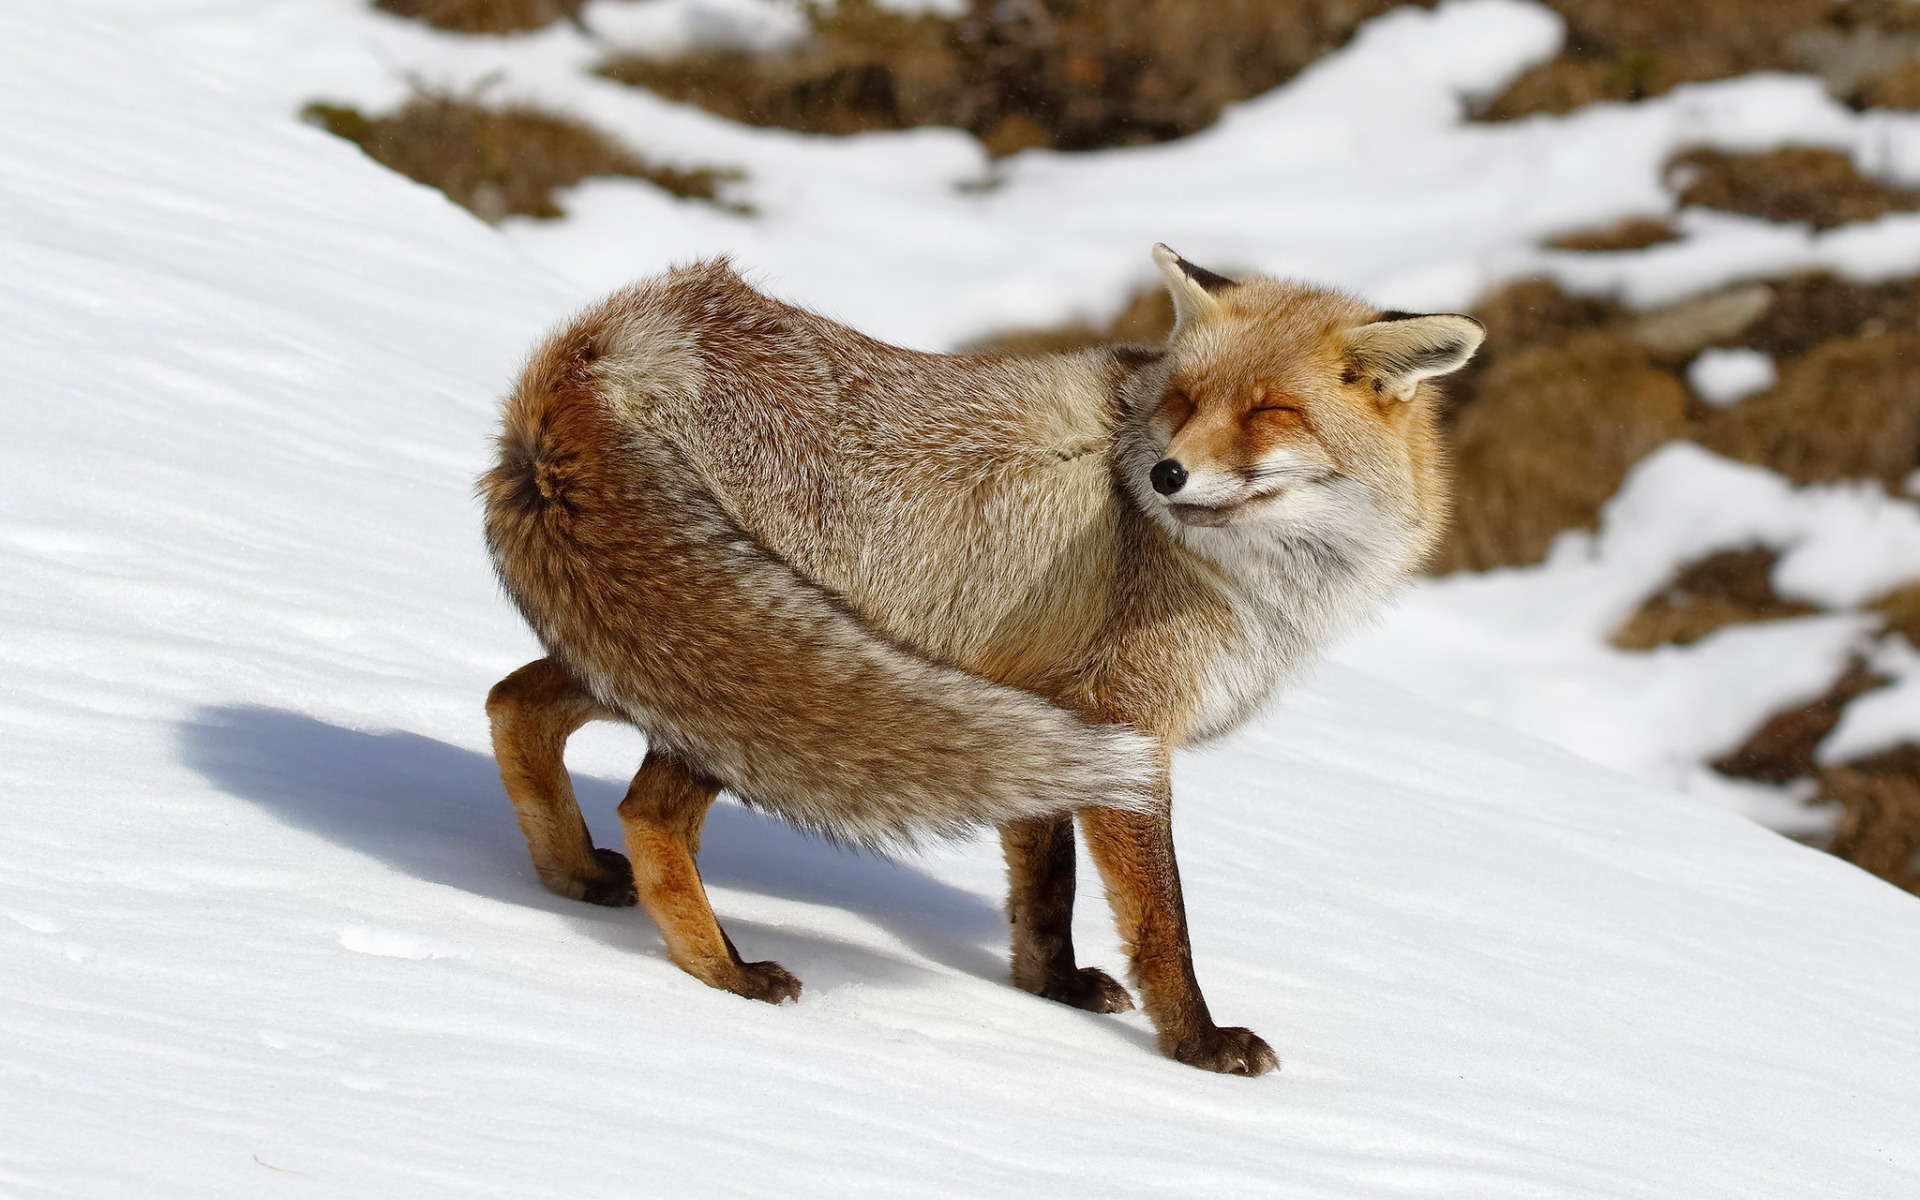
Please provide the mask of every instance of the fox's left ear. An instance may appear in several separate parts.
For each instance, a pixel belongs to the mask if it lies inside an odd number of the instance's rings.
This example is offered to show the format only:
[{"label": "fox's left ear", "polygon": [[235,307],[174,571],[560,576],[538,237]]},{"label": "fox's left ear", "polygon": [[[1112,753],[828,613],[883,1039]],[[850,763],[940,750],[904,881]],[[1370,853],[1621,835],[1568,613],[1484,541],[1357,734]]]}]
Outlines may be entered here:
[{"label": "fox's left ear", "polygon": [[1484,340],[1485,329],[1478,321],[1464,315],[1446,314],[1420,315],[1389,313],[1378,321],[1348,330],[1344,345],[1353,372],[1372,381],[1375,391],[1394,400],[1410,400],[1418,383],[1425,378],[1446,374],[1463,367]]},{"label": "fox's left ear", "polygon": [[1167,282],[1175,310],[1175,335],[1191,325],[1202,323],[1217,313],[1220,306],[1217,294],[1236,285],[1235,281],[1192,264],[1163,243],[1153,246],[1152,256]]}]

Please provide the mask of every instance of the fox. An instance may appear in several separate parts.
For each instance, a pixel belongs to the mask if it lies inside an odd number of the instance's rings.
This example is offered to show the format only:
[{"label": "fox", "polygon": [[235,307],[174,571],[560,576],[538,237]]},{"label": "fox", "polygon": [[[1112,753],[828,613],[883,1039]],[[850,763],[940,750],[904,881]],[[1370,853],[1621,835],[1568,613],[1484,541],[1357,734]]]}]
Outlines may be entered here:
[{"label": "fox", "polygon": [[[1270,1044],[1245,1027],[1216,1025],[1196,979],[1171,824],[1171,756],[1244,727],[1343,632],[1371,618],[1432,553],[1450,510],[1438,379],[1466,364],[1485,334],[1470,316],[1385,311],[1336,290],[1265,276],[1228,279],[1157,244],[1151,255],[1173,299],[1174,325],[1163,346],[1111,345],[1034,357],[906,350],[754,289],[723,258],[681,266],[613,293],[537,345],[503,403],[494,462],[478,482],[487,546],[499,581],[546,653],[498,682],[485,702],[497,764],[542,886],[562,896],[606,906],[643,905],[675,965],[712,987],[773,1004],[799,999],[801,982],[775,961],[746,961],[717,920],[697,868],[703,823],[719,792],[833,840],[882,850],[995,826],[1007,866],[1011,984],[1031,994],[1099,1014],[1132,1009],[1134,994],[1103,969],[1078,964],[1072,934],[1078,831],[1101,878],[1134,985],[1163,1055],[1212,1072],[1257,1076],[1280,1065]],[[618,810],[626,853],[593,845],[563,760],[569,736],[596,719],[637,726],[648,748]]]}]

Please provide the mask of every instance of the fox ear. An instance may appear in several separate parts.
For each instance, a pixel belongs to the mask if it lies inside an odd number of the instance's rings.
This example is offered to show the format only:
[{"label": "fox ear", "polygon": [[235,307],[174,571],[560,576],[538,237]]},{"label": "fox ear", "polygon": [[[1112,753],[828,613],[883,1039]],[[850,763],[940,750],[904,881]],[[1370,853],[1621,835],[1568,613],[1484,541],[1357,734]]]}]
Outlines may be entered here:
[{"label": "fox ear", "polygon": [[1345,336],[1346,352],[1352,368],[1359,376],[1372,380],[1375,391],[1394,400],[1410,400],[1418,383],[1425,378],[1446,374],[1463,367],[1484,340],[1485,329],[1479,322],[1467,316],[1450,314],[1421,315],[1390,312],[1375,322],[1350,329]]},{"label": "fox ear", "polygon": [[1166,280],[1175,309],[1175,334],[1194,324],[1203,323],[1218,312],[1220,304],[1215,294],[1236,285],[1234,281],[1186,261],[1164,243],[1153,246],[1152,256]]}]

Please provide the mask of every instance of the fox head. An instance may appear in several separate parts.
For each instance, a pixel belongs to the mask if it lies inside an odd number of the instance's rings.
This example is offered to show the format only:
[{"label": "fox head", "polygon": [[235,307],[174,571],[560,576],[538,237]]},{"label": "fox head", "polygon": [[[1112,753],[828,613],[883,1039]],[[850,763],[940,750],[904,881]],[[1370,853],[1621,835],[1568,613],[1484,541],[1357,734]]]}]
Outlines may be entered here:
[{"label": "fox head", "polygon": [[1143,372],[1132,395],[1119,467],[1141,507],[1195,550],[1270,539],[1391,536],[1416,563],[1438,539],[1446,514],[1445,466],[1439,442],[1437,390],[1425,381],[1462,367],[1481,343],[1485,330],[1468,316],[1389,313],[1335,291],[1258,276],[1237,282],[1195,266],[1161,244],[1153,252],[1172,294],[1177,322],[1157,369]]}]

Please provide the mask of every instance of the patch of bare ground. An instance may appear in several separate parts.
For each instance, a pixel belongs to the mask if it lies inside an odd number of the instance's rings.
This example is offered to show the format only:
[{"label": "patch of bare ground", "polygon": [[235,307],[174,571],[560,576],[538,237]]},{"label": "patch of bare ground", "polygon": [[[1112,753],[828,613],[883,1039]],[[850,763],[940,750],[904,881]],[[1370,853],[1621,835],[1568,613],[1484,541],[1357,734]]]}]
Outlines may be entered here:
[{"label": "patch of bare ground", "polygon": [[1678,240],[1681,235],[1664,219],[1640,217],[1627,219],[1602,228],[1572,231],[1549,239],[1546,244],[1550,249],[1599,253],[1637,250]]},{"label": "patch of bare ground", "polygon": [[1525,73],[1485,107],[1480,116],[1488,120],[1511,119],[1537,113],[1564,113],[1598,101],[1632,101],[1663,93],[1683,82],[1721,78],[1758,70],[1792,68],[1797,64],[1789,44],[1808,31],[1825,26],[1842,5],[1829,0],[1557,0],[1545,1],[1567,21],[1567,37],[1560,56]]},{"label": "patch of bare ground", "polygon": [[1841,806],[1841,820],[1828,847],[1830,852],[1910,892],[1920,893],[1920,744],[1907,743],[1884,753],[1820,771],[1818,800]]},{"label": "patch of bare ground", "polygon": [[1876,479],[1895,492],[1920,461],[1920,332],[1907,331],[1876,336],[1841,338],[1821,343],[1782,366],[1780,382],[1767,392],[1705,417],[1696,434],[1701,443],[1719,454],[1772,468],[1800,484],[1856,478]]},{"label": "patch of bare ground", "polygon": [[515,214],[549,219],[563,215],[554,192],[596,175],[642,179],[679,197],[721,203],[720,185],[743,177],[735,170],[707,167],[682,168],[650,163],[603,133],[571,119],[520,105],[487,107],[472,99],[424,92],[412,95],[396,113],[371,117],[351,107],[314,103],[304,109],[304,118],[360,146],[372,158],[393,170],[444,192],[449,198],[491,223]]},{"label": "patch of bare ground", "polygon": [[1650,650],[1661,645],[1688,645],[1726,626],[1768,621],[1812,614],[1820,610],[1813,606],[1780,598],[1771,585],[1771,572],[1777,560],[1777,552],[1762,546],[1719,553],[1684,566],[1616,630],[1611,639],[1616,647],[1631,650]]},{"label": "patch of bare ground", "polygon": [[459,33],[504,34],[535,30],[559,20],[576,20],[586,0],[374,0],[374,7],[398,16],[420,20],[441,29]]},{"label": "patch of bare ground", "polygon": [[1438,559],[1441,570],[1480,569],[1540,561],[1555,534],[1572,527],[1594,527],[1601,506],[1614,493],[1629,468],[1651,449],[1686,432],[1687,391],[1671,374],[1654,366],[1644,350],[1622,334],[1602,331],[1578,334],[1561,345],[1540,345],[1502,356],[1474,381],[1473,399],[1458,411],[1452,430],[1457,475],[1455,520]]},{"label": "patch of bare ground", "polygon": [[1808,274],[1768,284],[1771,300],[1762,313],[1736,334],[1736,343],[1766,352],[1778,359],[1798,357],[1825,341],[1842,338],[1871,338],[1920,327],[1920,280],[1901,279],[1879,284],[1854,283],[1823,274]]},{"label": "patch of bare ground", "polygon": [[960,18],[893,12],[867,0],[811,8],[812,35],[795,46],[765,53],[701,52],[669,60],[625,54],[601,65],[602,75],[748,123],[830,134],[936,125],[968,129],[997,157],[1039,145],[1072,151],[1168,141],[1207,127],[1226,105],[1278,86],[1316,58],[1343,44],[1363,21],[1396,6],[1396,0],[974,0]]},{"label": "patch of bare ground", "polygon": [[1702,149],[1677,155],[1667,166],[1667,179],[1678,188],[1680,203],[1739,213],[1777,222],[1807,222],[1819,230],[1899,212],[1920,209],[1920,192],[1897,188],[1861,174],[1846,154],[1828,148],[1788,147],[1770,152],[1746,154]]},{"label": "patch of bare ground", "polygon": [[1920,45],[1920,21],[1911,4],[1893,0],[1543,0],[1565,18],[1569,33],[1559,56],[1523,74],[1478,113],[1482,120],[1507,120],[1540,113],[1562,114],[1601,101],[1630,102],[1662,94],[1682,83],[1719,79],[1761,70],[1811,71],[1821,76],[1834,96],[1856,106],[1906,107],[1901,98],[1915,95],[1912,63]]},{"label": "patch of bare ground", "polygon": [[1731,777],[1776,784],[1812,778],[1819,786],[1813,802],[1837,805],[1842,815],[1826,848],[1829,852],[1903,888],[1920,894],[1920,745],[1910,744],[1841,765],[1821,766],[1814,760],[1818,744],[1834,729],[1847,702],[1891,682],[1855,660],[1820,699],[1773,714],[1737,751],[1709,765]]},{"label": "patch of bare ground", "polygon": [[[1607,496],[1600,489],[1667,437],[1690,436],[1719,453],[1775,469],[1800,483],[1865,477],[1897,489],[1920,458],[1920,280],[1865,285],[1809,274],[1767,283],[1738,284],[1633,315],[1606,298],[1570,296],[1545,280],[1522,281],[1496,290],[1473,309],[1489,332],[1480,356],[1448,384],[1453,412],[1460,503],[1450,543],[1437,562],[1440,570],[1536,562],[1558,528],[1588,526]],[[1712,409],[1692,397],[1678,378],[1684,363],[1707,346],[1750,346],[1775,356],[1781,373],[1779,385],[1730,408]],[[1517,387],[1537,387],[1557,405],[1591,407],[1584,415],[1566,411],[1536,414],[1510,397]],[[1632,366],[1614,382],[1594,356],[1601,344],[1613,346],[1611,363]],[[1655,396],[1684,396],[1685,421],[1674,423],[1667,403],[1648,403]],[[1574,461],[1586,436],[1595,439],[1594,463],[1583,469]],[[1544,503],[1528,503],[1537,488]]]},{"label": "patch of bare ground", "polygon": [[1920,648],[1920,581],[1898,588],[1868,603],[1865,607],[1883,618],[1887,631],[1901,634],[1912,647]]},{"label": "patch of bare ground", "polygon": [[1837,724],[1845,704],[1862,694],[1888,684],[1890,680],[1871,671],[1864,663],[1856,661],[1838,678],[1826,694],[1813,701],[1772,715],[1739,749],[1710,764],[1714,770],[1731,777],[1766,783],[1782,783],[1815,776],[1819,769],[1815,761],[1815,749]]}]

